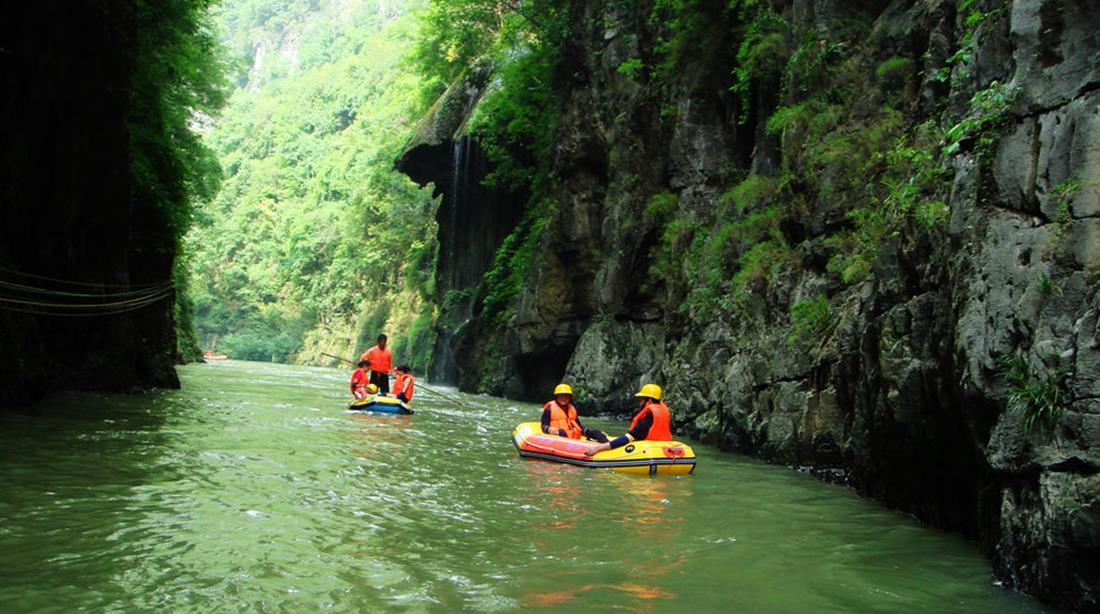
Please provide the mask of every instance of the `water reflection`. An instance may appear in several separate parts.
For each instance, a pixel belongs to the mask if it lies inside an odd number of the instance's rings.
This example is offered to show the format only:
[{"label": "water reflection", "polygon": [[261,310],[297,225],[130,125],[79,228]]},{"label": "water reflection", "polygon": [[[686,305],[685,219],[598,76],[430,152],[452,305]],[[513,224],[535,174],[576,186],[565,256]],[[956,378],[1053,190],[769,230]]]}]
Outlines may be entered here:
[{"label": "water reflection", "polygon": [[[528,501],[533,505],[546,505],[553,515],[548,525],[540,528],[549,528],[560,531],[573,530],[580,528],[590,513],[583,496],[580,481],[585,470],[550,462],[525,460],[521,464],[524,473],[525,483],[530,485]],[[550,532],[540,535],[541,539],[559,542],[567,536]]]},{"label": "water reflection", "polygon": [[601,604],[630,611],[649,612],[677,597],[676,577],[683,574],[682,568],[688,557],[682,549],[686,519],[683,505],[692,494],[691,478],[656,477],[621,474],[608,470],[579,468],[552,462],[526,460],[521,462],[524,481],[531,486],[529,500],[536,501],[549,516],[536,515],[531,522],[533,541],[539,551],[552,561],[540,574],[538,587],[527,588],[519,598],[520,608],[541,609],[567,607],[596,607]]},{"label": "water reflection", "polygon": [[413,416],[404,414],[399,415],[377,414],[350,411],[346,413],[356,427],[347,431],[353,442],[352,454],[358,459],[375,461],[391,460],[395,453],[395,449],[407,445],[410,439]]}]

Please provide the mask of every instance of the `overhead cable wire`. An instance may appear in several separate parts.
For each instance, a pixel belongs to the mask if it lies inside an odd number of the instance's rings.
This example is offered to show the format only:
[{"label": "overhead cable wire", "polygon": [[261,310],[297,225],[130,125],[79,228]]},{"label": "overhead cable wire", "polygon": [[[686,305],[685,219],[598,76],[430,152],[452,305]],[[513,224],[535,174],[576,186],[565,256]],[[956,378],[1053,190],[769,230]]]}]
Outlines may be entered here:
[{"label": "overhead cable wire", "polygon": [[140,284],[111,284],[88,282],[76,281],[57,278],[22,272],[11,268],[0,265],[0,270],[18,276],[77,286],[104,288],[124,288],[131,289],[135,288],[152,287],[168,283],[172,281],[153,282]]},{"label": "overhead cable wire", "polygon": [[0,280],[0,310],[44,316],[77,317],[94,317],[119,314],[143,308],[162,301],[172,296],[176,289],[172,278],[158,283],[128,285],[114,284],[99,284],[67,280],[19,272],[0,265],[0,271],[24,278],[41,280],[61,285],[76,286],[84,288],[124,288],[124,290],[100,292],[73,291],[41,287],[13,281]]},{"label": "overhead cable wire", "polygon": [[163,289],[172,287],[173,283],[169,281],[143,289],[120,292],[92,293],[72,292],[42,288],[4,281],[0,280],[0,287],[26,293],[86,298],[106,298],[147,295],[155,293]]},{"label": "overhead cable wire", "polygon": [[32,301],[19,298],[15,298],[0,296],[0,302],[25,305],[63,309],[86,309],[109,308],[129,305],[154,301],[169,295],[174,289],[169,288],[149,295],[117,301],[94,303],[60,303],[54,302]]},{"label": "overhead cable wire", "polygon": [[113,315],[134,311],[157,303],[169,298],[170,294],[155,297],[117,309],[105,311],[79,313],[72,313],[44,311],[40,309],[28,309],[0,304],[0,310],[44,316],[59,317],[95,317]]}]

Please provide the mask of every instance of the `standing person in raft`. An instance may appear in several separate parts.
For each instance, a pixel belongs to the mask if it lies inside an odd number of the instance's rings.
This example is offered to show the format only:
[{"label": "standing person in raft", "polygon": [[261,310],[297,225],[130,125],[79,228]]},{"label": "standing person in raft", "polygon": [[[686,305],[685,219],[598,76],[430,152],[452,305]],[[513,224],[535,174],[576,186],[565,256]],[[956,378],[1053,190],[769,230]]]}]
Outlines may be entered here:
[{"label": "standing person in raft", "polygon": [[395,368],[396,376],[393,393],[396,398],[407,404],[410,403],[413,396],[414,382],[410,366],[406,365],[400,365]]},{"label": "standing person in raft", "polygon": [[665,441],[671,441],[672,437],[670,425],[671,421],[669,410],[661,400],[662,396],[662,389],[655,384],[645,384],[634,396],[638,398],[640,411],[635,415],[628,431],[625,435],[585,451],[585,455],[590,456],[602,451],[621,447],[632,441],[642,440]]},{"label": "standing person in raft", "polygon": [[350,384],[351,392],[356,400],[363,400],[368,396],[367,387],[369,383],[369,377],[368,370],[369,362],[365,360],[360,360],[357,365],[358,367],[354,372],[351,378]]},{"label": "standing person in raft", "polygon": [[370,382],[376,385],[383,394],[389,394],[389,376],[392,369],[392,352],[386,346],[388,337],[384,334],[379,334],[377,344],[361,355],[360,360],[369,362],[370,372]]},{"label": "standing person in raft", "polygon": [[576,409],[571,403],[573,392],[570,385],[562,383],[557,386],[554,391],[554,399],[545,404],[541,420],[542,431],[547,434],[577,439],[584,437],[603,443],[608,441],[606,434],[601,431],[584,428],[579,421]]}]

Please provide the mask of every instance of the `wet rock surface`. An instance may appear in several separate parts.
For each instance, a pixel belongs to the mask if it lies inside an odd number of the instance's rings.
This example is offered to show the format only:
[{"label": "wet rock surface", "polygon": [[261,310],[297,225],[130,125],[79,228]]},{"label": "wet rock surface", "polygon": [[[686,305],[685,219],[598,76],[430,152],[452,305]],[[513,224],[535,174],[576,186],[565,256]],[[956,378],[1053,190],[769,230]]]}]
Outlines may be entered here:
[{"label": "wet rock surface", "polygon": [[[650,266],[662,226],[644,214],[652,195],[671,190],[681,219],[715,210],[720,196],[744,172],[774,172],[790,145],[765,131],[763,110],[742,125],[738,98],[728,92],[729,55],[702,57],[667,86],[665,106],[615,69],[628,57],[645,57],[655,34],[617,3],[589,2],[574,7],[563,97],[555,167],[558,205],[513,316],[502,330],[481,326],[479,334],[496,337],[494,364],[513,395],[541,399],[559,376],[573,384],[581,412],[624,412],[636,387],[649,380],[663,384],[679,432],[723,448],[810,470],[825,479],[838,480],[934,525],[978,539],[1007,584],[1059,605],[1088,610],[1100,601],[1100,502],[1097,418],[1100,414],[1100,191],[1099,6],[1085,1],[1019,0],[1009,7],[991,6],[977,30],[948,2],[860,2],[860,12],[874,16],[863,52],[869,72],[891,55],[910,54],[924,69],[898,78],[912,112],[950,126],[975,113],[970,104],[976,93],[1001,86],[1015,97],[988,152],[971,139],[944,160],[947,219],[937,228],[910,225],[881,243],[867,279],[847,286],[821,262],[821,238],[846,224],[843,214],[820,205],[783,232],[802,247],[801,264],[749,296],[750,325],[721,310],[703,326],[690,325],[683,290],[654,282]],[[1009,410],[1014,389],[1006,359],[1015,356],[1019,380],[1058,390],[1059,417],[1048,427],[1029,427],[1021,411]],[[795,27],[827,32],[851,3],[794,1],[780,7]],[[827,293],[832,307],[827,325],[810,336],[791,336],[790,304]],[[870,91],[849,105],[879,105],[888,93]],[[754,99],[771,109],[782,102],[774,92]],[[967,58],[948,60],[969,39],[973,45]],[[489,360],[474,349],[470,361]]]}]

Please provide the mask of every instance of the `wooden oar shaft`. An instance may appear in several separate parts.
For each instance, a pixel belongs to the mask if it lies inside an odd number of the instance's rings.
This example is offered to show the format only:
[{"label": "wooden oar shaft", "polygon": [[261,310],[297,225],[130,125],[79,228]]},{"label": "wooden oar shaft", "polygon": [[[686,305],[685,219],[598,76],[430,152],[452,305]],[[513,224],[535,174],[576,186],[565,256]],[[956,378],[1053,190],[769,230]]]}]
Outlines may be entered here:
[{"label": "wooden oar shaft", "polygon": [[460,406],[465,407],[465,405],[460,401],[450,396],[435,390],[421,383],[416,383],[415,385],[424,389],[434,394],[452,402]]},{"label": "wooden oar shaft", "polygon": [[[465,406],[462,402],[450,396],[435,390],[422,383],[417,382],[415,385],[425,390],[441,397],[463,407]],[[357,364],[356,362],[342,357],[321,352],[322,355],[328,357],[352,364]]]},{"label": "wooden oar shaft", "polygon": [[339,360],[346,362],[350,364],[357,364],[356,362],[339,356],[333,355],[327,353],[321,352],[321,355]]}]

